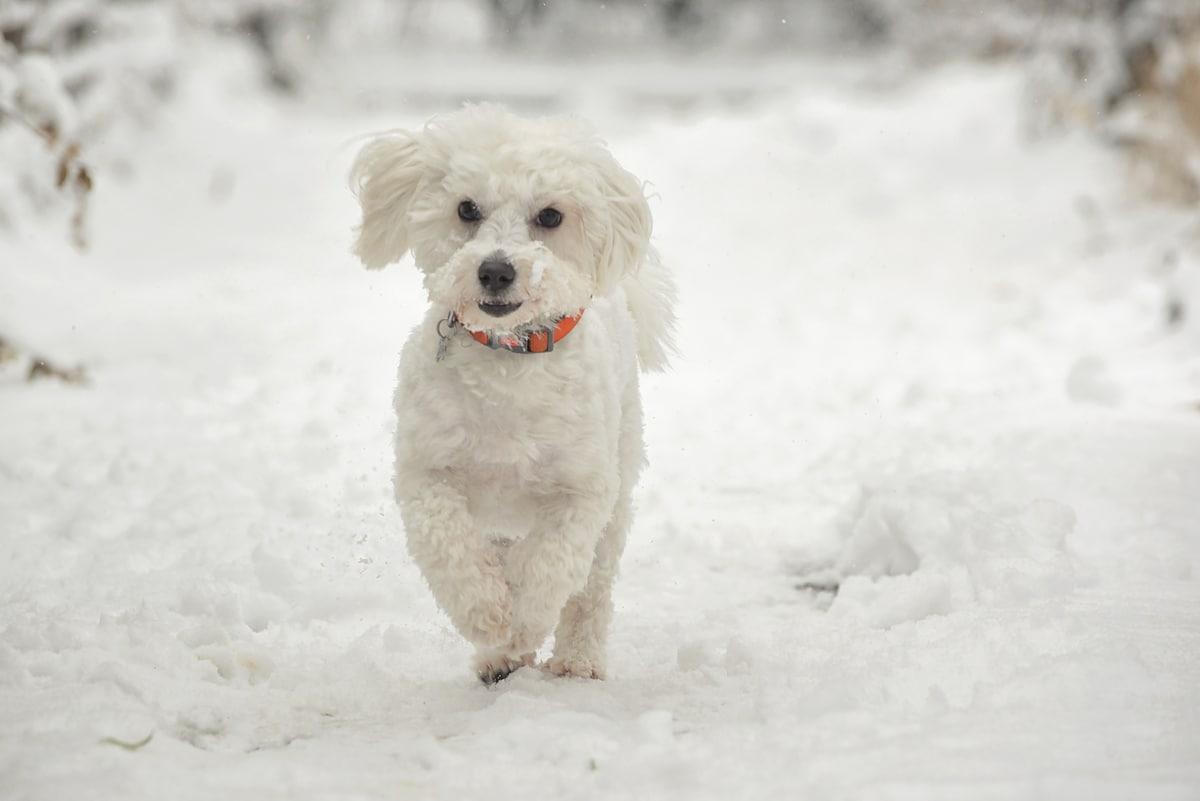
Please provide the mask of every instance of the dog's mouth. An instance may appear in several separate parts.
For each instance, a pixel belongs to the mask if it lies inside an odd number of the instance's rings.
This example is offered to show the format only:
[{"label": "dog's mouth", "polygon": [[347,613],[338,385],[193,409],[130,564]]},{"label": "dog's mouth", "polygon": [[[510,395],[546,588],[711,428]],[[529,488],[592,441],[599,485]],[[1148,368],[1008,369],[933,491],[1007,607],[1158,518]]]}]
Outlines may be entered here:
[{"label": "dog's mouth", "polygon": [[500,303],[480,301],[477,305],[479,309],[490,316],[499,318],[505,316],[514,312],[522,306],[524,302],[506,303]]}]

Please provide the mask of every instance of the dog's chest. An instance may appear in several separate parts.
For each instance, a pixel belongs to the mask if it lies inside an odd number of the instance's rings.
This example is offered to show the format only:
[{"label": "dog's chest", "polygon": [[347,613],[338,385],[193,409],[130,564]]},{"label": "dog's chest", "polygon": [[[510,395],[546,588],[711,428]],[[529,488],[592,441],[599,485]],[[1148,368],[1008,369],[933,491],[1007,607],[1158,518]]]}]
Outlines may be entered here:
[{"label": "dog's chest", "polygon": [[430,341],[419,342],[405,350],[420,367],[403,377],[397,398],[399,458],[418,452],[423,460],[462,477],[471,514],[487,535],[516,539],[529,531],[546,499],[606,471],[615,457],[615,444],[620,425],[620,388],[623,374],[614,368],[611,350],[594,347],[604,339],[581,325],[563,347],[551,354],[515,354],[490,350],[475,343],[451,350],[442,362],[428,358]]},{"label": "dog's chest", "polygon": [[515,474],[502,471],[484,475],[477,473],[468,490],[468,508],[482,535],[490,539],[520,540],[537,524],[537,503],[528,483]]},{"label": "dog's chest", "polygon": [[520,539],[532,528],[536,520],[537,497],[552,490],[558,466],[565,455],[560,422],[551,418],[542,403],[492,403],[474,406],[465,414],[472,419],[470,446],[462,455],[459,469],[466,475],[469,508],[483,533],[491,538]]},{"label": "dog's chest", "polygon": [[471,469],[489,472],[513,473],[526,480],[536,480],[539,472],[549,468],[572,437],[572,409],[562,387],[540,387],[534,392],[512,394],[496,394],[479,397],[464,397],[459,411],[467,426],[469,450],[463,454],[465,464]]}]

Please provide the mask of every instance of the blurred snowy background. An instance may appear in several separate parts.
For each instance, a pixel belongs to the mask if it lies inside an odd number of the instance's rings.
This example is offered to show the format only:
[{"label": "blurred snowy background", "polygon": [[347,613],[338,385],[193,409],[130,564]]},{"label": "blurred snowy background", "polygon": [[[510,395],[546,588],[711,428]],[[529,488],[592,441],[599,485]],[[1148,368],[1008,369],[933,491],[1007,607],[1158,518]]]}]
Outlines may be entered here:
[{"label": "blurred snowy background", "polygon": [[[1194,0],[445,0],[0,0],[0,798],[464,798],[489,793],[618,798],[1197,798],[1200,782],[1200,5]],[[570,110],[593,118],[624,165],[651,183],[657,243],[681,280],[681,356],[672,373],[646,380],[650,462],[618,588],[609,682],[554,681],[526,669],[489,691],[465,671],[467,647],[448,627],[407,558],[391,494],[390,399],[398,350],[425,303],[411,264],[366,274],[347,253],[356,209],[344,176],[361,136],[486,98],[532,113]]]}]

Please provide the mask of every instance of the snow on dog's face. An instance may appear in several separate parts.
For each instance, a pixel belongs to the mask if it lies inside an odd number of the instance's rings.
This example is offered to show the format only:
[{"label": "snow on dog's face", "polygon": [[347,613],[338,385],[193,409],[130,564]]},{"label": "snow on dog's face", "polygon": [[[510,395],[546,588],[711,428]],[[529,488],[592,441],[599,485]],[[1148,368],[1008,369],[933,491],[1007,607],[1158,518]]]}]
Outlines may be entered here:
[{"label": "snow on dog's face", "polygon": [[366,266],[376,268],[398,260],[411,249],[432,303],[455,312],[466,327],[475,330],[511,331],[529,323],[542,324],[586,307],[592,297],[605,294],[639,263],[649,243],[652,222],[640,182],[619,166],[587,126],[570,118],[522,119],[494,105],[479,105],[436,118],[420,132],[391,132],[364,146],[350,174],[363,211],[355,251]]}]

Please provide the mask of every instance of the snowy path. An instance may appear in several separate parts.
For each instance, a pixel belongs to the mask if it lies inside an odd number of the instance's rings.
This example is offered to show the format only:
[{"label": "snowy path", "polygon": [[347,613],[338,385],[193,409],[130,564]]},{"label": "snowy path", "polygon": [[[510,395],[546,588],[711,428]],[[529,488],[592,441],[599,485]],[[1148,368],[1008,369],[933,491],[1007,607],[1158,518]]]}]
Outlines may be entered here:
[{"label": "snowy path", "polygon": [[[1126,205],[1117,163],[1081,139],[1027,144],[1017,134],[1018,82],[1006,74],[948,71],[894,95],[816,83],[788,105],[746,117],[686,123],[615,121],[617,156],[656,187],[657,240],[682,279],[684,356],[674,373],[646,381],[651,461],[619,587],[609,682],[555,681],[526,670],[487,690],[465,671],[467,648],[437,611],[406,555],[390,491],[390,396],[399,344],[422,310],[415,270],[360,271],[345,252],[355,209],[342,185],[345,137],[396,120],[322,120],[277,109],[230,115],[237,127],[208,128],[204,101],[182,107],[132,183],[101,188],[93,256],[80,261],[49,240],[0,243],[3,321],[45,350],[86,360],[95,379],[89,388],[21,384],[11,370],[0,373],[0,797],[9,798],[551,798],[1196,798],[1200,788],[1200,370],[1197,326],[1168,332],[1164,310],[1177,279],[1160,268],[1184,224],[1161,210]],[[843,578],[838,596],[796,587],[808,572]]]}]

